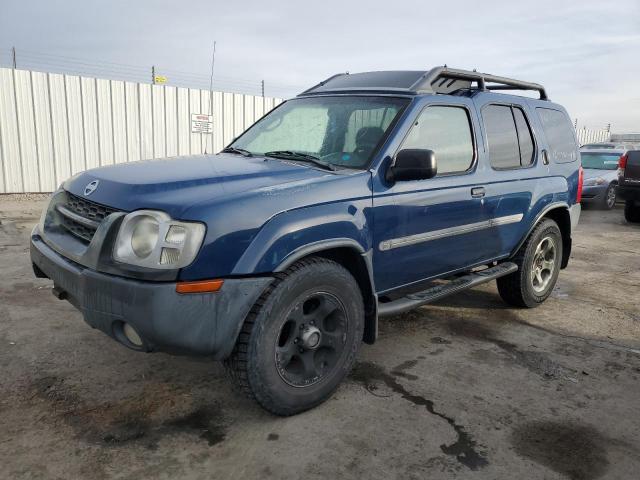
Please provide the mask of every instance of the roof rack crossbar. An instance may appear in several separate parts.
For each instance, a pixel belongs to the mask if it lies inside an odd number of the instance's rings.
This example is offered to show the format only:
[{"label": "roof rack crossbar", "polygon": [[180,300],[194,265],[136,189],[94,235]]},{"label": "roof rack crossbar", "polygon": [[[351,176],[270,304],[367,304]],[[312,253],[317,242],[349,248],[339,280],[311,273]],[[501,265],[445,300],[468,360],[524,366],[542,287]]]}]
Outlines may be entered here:
[{"label": "roof rack crossbar", "polygon": [[[540,84],[487,74],[475,71],[462,70],[449,68],[445,66],[432,68],[410,87],[410,90],[414,90],[420,93],[437,93],[433,86],[438,80],[446,78],[457,80],[463,80],[471,82],[476,82],[480,90],[530,90],[539,92],[540,100],[548,100],[545,88]],[[487,83],[492,83],[498,85],[487,85]]]}]

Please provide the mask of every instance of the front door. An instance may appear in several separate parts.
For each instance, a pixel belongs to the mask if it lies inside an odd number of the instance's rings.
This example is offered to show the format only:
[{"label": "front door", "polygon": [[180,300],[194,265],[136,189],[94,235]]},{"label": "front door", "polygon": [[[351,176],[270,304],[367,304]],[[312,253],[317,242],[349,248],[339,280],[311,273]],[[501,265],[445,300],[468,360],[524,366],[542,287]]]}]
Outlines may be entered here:
[{"label": "front door", "polygon": [[[434,150],[438,172],[433,179],[414,181],[398,181],[390,187],[381,180],[374,190],[374,271],[376,290],[380,293],[455,271],[491,258],[495,255],[491,230],[487,228],[488,217],[484,207],[484,187],[479,181],[476,133],[479,129],[474,107],[470,99],[460,98],[442,103],[434,99],[421,110],[400,148],[417,148]],[[381,170],[378,175],[385,176]]]}]

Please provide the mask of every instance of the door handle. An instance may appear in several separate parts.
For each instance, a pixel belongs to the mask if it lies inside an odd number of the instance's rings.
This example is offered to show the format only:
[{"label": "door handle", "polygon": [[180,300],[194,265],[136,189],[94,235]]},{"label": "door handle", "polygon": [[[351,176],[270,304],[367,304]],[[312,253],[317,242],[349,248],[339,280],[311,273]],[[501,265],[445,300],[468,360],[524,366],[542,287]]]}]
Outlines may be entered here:
[{"label": "door handle", "polygon": [[485,196],[485,188],[483,187],[473,187],[471,190],[471,196],[474,198],[480,198]]},{"label": "door handle", "polygon": [[548,153],[546,149],[543,149],[542,152],[542,156],[543,164],[545,165],[549,165],[549,158]]}]

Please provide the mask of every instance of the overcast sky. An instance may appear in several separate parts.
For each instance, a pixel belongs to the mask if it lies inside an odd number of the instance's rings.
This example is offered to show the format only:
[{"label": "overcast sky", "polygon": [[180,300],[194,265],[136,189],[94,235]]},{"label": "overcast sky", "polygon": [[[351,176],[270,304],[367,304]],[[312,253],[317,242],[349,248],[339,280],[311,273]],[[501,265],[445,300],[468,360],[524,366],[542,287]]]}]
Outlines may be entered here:
[{"label": "overcast sky", "polygon": [[514,0],[398,1],[239,1],[62,0],[0,0],[0,50],[16,46],[19,59],[21,50],[119,63],[178,70],[209,76],[212,40],[217,40],[216,75],[256,82],[265,78],[268,94],[290,96],[336,72],[394,69],[423,69],[443,64],[544,83],[552,100],[562,103],[579,123],[595,129],[611,123],[615,132],[640,131],[640,0],[549,0],[518,2]]}]

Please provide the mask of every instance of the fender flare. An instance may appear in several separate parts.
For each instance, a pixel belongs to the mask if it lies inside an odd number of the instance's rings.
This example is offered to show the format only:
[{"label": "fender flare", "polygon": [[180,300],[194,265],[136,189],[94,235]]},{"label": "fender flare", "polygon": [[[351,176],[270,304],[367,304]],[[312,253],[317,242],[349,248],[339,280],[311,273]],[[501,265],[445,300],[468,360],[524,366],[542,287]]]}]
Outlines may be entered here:
[{"label": "fender flare", "polygon": [[530,227],[520,240],[516,246],[511,252],[509,257],[513,257],[519,250],[536,227],[548,213],[554,210],[561,209],[566,210],[570,217],[570,224],[569,238],[564,239],[565,246],[568,247],[567,255],[567,259],[563,259],[563,263],[566,267],[566,260],[568,260],[568,255],[571,249],[571,233],[573,229],[573,221],[571,211],[571,206],[565,202],[553,202],[541,210],[536,216]]},{"label": "fender flare", "polygon": [[281,272],[285,270],[297,261],[305,257],[316,253],[320,253],[339,248],[347,248],[357,252],[364,262],[369,287],[370,303],[365,314],[365,328],[363,341],[368,344],[372,344],[376,341],[378,333],[378,296],[376,292],[373,273],[372,256],[373,252],[370,248],[367,252],[356,240],[348,238],[334,238],[317,241],[300,247],[294,250],[275,268],[274,272]]},{"label": "fender flare", "polygon": [[276,272],[281,272],[285,270],[295,262],[311,254],[336,248],[347,247],[355,250],[361,255],[366,253],[362,246],[355,240],[348,238],[336,238],[332,239],[329,239],[317,241],[300,247],[294,250],[288,254],[274,270]]}]

